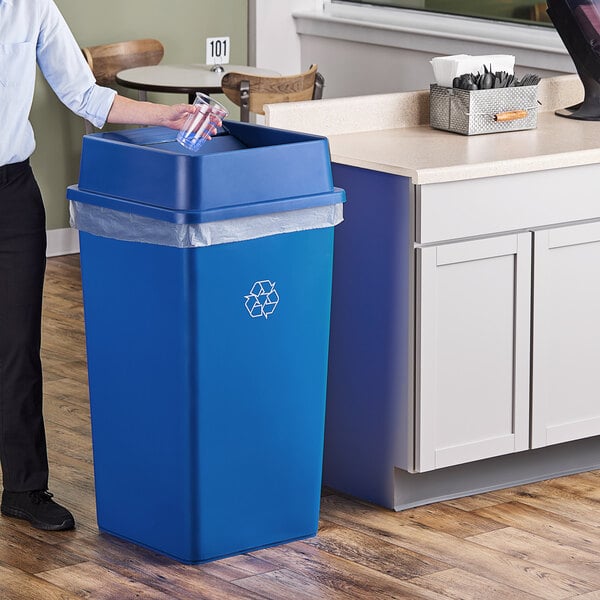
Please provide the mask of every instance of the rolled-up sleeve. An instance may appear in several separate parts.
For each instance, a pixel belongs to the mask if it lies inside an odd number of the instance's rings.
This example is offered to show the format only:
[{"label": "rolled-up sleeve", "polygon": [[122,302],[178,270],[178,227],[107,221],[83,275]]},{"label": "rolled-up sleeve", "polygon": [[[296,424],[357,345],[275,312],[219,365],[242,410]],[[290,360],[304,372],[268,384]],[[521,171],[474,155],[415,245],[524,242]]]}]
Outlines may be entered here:
[{"label": "rolled-up sleeve", "polygon": [[63,100],[67,106],[77,114],[88,120],[97,128],[102,128],[106,121],[116,95],[116,91],[105,87],[99,86],[94,84],[85,91],[81,97],[74,98],[74,102],[69,103]]},{"label": "rolled-up sleeve", "polygon": [[91,122],[96,127],[101,128],[105,123],[116,95],[116,91],[96,84],[95,79],[87,63],[79,46],[54,2],[49,1],[42,3],[42,25],[36,46],[37,62],[44,76],[60,100],[75,113]]}]

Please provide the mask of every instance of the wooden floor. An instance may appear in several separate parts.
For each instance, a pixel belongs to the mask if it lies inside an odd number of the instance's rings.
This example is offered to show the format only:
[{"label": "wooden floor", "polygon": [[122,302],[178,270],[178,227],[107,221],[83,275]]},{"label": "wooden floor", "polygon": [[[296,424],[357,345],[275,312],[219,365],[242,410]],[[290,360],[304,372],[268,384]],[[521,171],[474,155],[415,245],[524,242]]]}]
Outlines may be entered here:
[{"label": "wooden floor", "polygon": [[600,472],[588,473],[395,513],[334,494],[323,493],[320,532],[315,538],[199,566],[186,566],[100,533],[96,528],[80,280],[77,256],[49,259],[45,301],[43,355],[45,369],[46,417],[51,468],[51,489],[58,499],[73,510],[78,524],[75,532],[41,533],[18,521],[0,517],[0,600],[43,600],[82,598],[126,600],[136,598],[171,599],[268,599],[272,600],[353,599],[407,599],[513,600],[578,598],[582,600],[600,599]]}]

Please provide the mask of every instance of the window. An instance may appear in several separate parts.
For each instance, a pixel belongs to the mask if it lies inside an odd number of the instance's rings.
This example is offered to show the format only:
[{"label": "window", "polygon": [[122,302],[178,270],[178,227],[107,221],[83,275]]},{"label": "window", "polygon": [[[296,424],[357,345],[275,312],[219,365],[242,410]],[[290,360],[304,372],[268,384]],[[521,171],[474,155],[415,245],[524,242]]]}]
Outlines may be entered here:
[{"label": "window", "polygon": [[413,9],[432,12],[480,18],[546,26],[552,26],[546,12],[546,2],[541,2],[537,0],[332,0],[336,2],[350,2],[354,4],[361,4]]}]

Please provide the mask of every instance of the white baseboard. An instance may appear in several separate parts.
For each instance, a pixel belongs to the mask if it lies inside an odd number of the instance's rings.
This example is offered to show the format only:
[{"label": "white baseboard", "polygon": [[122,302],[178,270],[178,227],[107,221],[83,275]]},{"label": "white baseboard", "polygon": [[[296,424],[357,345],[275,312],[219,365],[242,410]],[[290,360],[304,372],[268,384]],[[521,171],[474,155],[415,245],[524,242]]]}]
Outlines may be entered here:
[{"label": "white baseboard", "polygon": [[47,230],[47,257],[59,256],[63,255],[79,253],[79,239],[77,230],[69,228]]}]

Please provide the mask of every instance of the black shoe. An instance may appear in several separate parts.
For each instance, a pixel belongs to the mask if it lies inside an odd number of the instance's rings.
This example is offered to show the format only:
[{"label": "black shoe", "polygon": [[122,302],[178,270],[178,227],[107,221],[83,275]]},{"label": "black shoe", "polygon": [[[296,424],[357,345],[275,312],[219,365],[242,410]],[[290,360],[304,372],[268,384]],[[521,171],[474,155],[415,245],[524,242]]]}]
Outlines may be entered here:
[{"label": "black shoe", "polygon": [[73,529],[75,525],[73,517],[69,511],[52,500],[53,495],[44,489],[26,492],[13,492],[3,491],[2,500],[0,507],[0,511],[3,515],[28,520],[34,528],[50,531],[56,531]]}]

